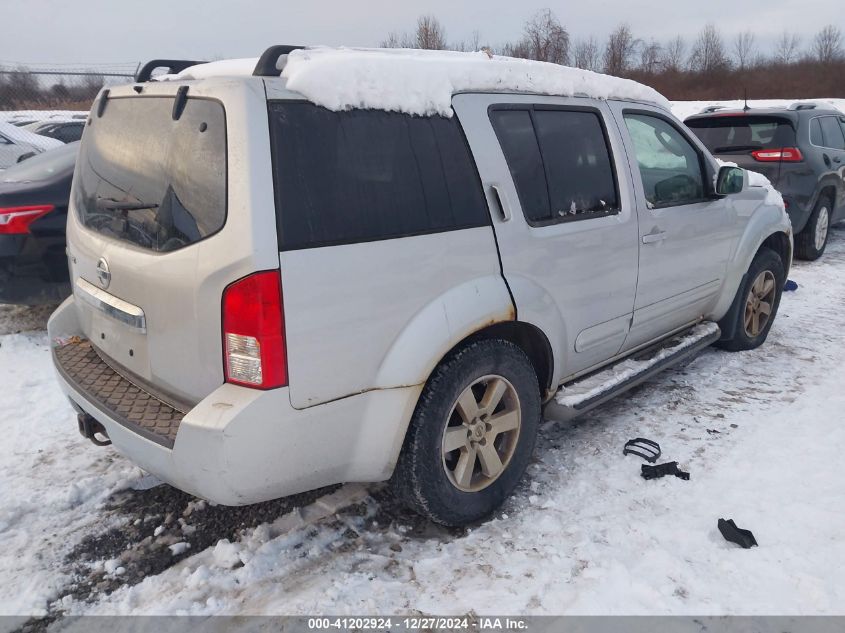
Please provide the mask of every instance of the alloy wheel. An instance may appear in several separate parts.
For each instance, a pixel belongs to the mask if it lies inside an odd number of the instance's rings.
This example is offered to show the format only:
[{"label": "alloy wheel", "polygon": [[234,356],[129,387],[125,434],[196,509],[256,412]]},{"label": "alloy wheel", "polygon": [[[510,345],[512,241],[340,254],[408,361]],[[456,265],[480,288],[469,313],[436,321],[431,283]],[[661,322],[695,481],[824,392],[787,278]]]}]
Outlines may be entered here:
[{"label": "alloy wheel", "polygon": [[752,338],[758,336],[765,328],[771,316],[776,292],[776,283],[774,274],[768,270],[763,270],[755,279],[749,291],[746,301],[744,319],[745,333]]},{"label": "alloy wheel", "polygon": [[444,430],[441,446],[442,463],[450,482],[458,489],[465,492],[477,492],[491,485],[506,469],[517,447],[521,424],[521,408],[516,390],[508,380],[500,376],[490,375],[480,378],[464,389],[453,405]]},{"label": "alloy wheel", "polygon": [[814,244],[816,250],[820,251],[824,246],[826,241],[829,228],[829,210],[823,205],[819,210],[815,229]]}]

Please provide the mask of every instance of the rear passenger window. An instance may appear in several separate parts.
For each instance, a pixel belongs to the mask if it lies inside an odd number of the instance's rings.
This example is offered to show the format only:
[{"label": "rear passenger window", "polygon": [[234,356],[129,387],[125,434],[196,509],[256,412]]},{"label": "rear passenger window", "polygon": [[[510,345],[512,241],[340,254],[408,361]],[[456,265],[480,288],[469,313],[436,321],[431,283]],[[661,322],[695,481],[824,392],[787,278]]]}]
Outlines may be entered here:
[{"label": "rear passenger window", "polygon": [[678,206],[702,201],[705,197],[704,180],[701,159],[695,148],[683,135],[680,131],[667,121],[659,117],[641,114],[626,113],[624,117],[635,151],[644,189],[645,198],[654,207]]},{"label": "rear passenger window", "polygon": [[579,110],[544,109],[536,107],[521,109],[496,109],[491,112],[491,120],[502,148],[517,189],[525,216],[530,225],[540,226],[563,221],[602,217],[619,211],[617,188],[609,147],[599,114],[593,111]]},{"label": "rear passenger window", "polygon": [[824,140],[823,146],[832,149],[845,150],[845,137],[836,117],[830,116],[819,118]]},{"label": "rear passenger window", "polygon": [[489,215],[473,160],[456,118],[418,117],[373,110],[333,112],[309,103],[293,102],[270,102],[269,107],[279,245],[284,250],[385,239],[489,225]]},{"label": "rear passenger window", "polygon": [[819,118],[813,118],[810,123],[810,139],[812,144],[820,147],[824,147],[824,138],[822,132],[820,120]]}]

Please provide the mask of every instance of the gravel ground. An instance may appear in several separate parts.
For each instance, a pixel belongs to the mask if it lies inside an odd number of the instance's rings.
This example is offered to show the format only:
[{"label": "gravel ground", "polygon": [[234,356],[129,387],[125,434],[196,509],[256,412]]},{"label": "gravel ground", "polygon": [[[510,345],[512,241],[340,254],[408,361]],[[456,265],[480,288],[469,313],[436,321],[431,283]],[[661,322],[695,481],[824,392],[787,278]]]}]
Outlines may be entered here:
[{"label": "gravel ground", "polygon": [[23,332],[45,330],[50,315],[56,309],[57,305],[53,304],[34,307],[0,304],[0,335],[16,334]]}]

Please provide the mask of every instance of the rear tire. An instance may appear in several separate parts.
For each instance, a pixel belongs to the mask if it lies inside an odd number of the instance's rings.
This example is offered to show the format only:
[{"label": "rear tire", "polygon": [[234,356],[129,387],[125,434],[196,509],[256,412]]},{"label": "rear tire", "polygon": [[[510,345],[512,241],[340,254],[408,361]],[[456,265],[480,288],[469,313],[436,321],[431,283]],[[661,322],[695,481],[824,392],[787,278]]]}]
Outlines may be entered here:
[{"label": "rear tire", "polygon": [[831,203],[827,196],[821,196],[818,201],[805,227],[795,238],[795,253],[798,258],[810,261],[814,261],[820,258],[824,252],[829,238],[830,217]]},{"label": "rear tire", "polygon": [[508,341],[493,339],[471,343],[448,356],[434,371],[423,391],[413,416],[391,484],[397,497],[413,510],[443,525],[463,526],[485,518],[498,508],[513,491],[524,473],[533,452],[541,411],[540,393],[537,376],[531,362],[521,349]]},{"label": "rear tire", "polygon": [[763,247],[759,251],[752,262],[746,278],[737,295],[740,299],[740,306],[736,313],[725,318],[734,318],[734,323],[723,321],[719,324],[725,332],[733,328],[734,336],[730,339],[717,342],[716,346],[729,351],[739,351],[755,349],[764,343],[776,316],[785,283],[785,273],[782,260],[773,250]]}]

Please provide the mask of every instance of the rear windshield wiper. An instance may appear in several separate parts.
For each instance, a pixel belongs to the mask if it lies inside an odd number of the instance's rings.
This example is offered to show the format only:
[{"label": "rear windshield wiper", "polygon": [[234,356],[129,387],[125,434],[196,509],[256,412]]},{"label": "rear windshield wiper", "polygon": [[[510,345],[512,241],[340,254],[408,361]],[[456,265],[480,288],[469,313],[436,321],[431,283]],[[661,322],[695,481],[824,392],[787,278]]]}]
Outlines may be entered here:
[{"label": "rear windshield wiper", "polygon": [[753,150],[762,149],[762,145],[757,144],[755,145],[740,145],[719,147],[715,148],[711,153],[725,153],[733,151]]},{"label": "rear windshield wiper", "polygon": [[152,203],[120,201],[109,198],[98,197],[96,203],[97,208],[101,210],[132,210],[153,209],[158,208],[158,204]]}]

